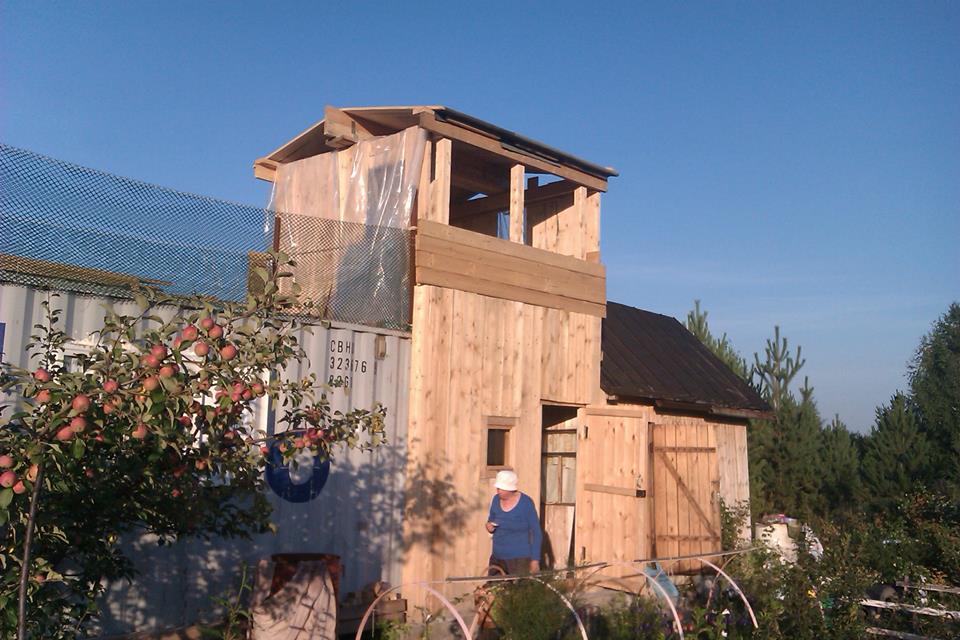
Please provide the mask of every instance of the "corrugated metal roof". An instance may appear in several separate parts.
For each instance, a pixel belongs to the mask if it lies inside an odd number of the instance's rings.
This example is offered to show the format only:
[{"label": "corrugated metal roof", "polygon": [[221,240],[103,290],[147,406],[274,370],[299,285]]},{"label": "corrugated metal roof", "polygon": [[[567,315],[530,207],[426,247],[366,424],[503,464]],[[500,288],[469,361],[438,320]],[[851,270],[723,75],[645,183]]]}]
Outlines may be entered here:
[{"label": "corrugated metal roof", "polygon": [[607,302],[607,316],[602,322],[602,340],[601,387],[606,393],[620,397],[651,401],[665,408],[684,409],[722,415],[760,416],[769,413],[770,408],[755,391],[674,318],[613,302]]}]

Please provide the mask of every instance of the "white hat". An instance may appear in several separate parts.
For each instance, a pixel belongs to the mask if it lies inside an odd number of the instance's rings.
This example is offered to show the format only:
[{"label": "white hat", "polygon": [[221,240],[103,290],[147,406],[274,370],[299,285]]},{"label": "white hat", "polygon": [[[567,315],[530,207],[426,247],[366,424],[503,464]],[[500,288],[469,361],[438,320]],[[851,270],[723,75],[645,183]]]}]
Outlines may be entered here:
[{"label": "white hat", "polygon": [[497,473],[495,484],[495,488],[507,491],[518,491],[518,476],[513,470],[502,470]]}]

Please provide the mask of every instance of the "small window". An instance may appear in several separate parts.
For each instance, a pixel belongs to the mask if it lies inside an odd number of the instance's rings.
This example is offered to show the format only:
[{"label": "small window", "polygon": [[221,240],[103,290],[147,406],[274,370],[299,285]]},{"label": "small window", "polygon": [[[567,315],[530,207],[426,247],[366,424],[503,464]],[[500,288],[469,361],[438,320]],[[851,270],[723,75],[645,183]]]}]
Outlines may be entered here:
[{"label": "small window", "polygon": [[509,469],[513,467],[512,446],[512,429],[517,423],[517,419],[512,417],[488,416],[485,420],[483,435],[482,451],[485,458],[484,470],[481,477],[492,477],[498,470]]},{"label": "small window", "polygon": [[500,466],[502,467],[507,465],[507,449],[509,430],[505,429],[490,427],[487,434],[488,439],[487,443],[486,466]]}]

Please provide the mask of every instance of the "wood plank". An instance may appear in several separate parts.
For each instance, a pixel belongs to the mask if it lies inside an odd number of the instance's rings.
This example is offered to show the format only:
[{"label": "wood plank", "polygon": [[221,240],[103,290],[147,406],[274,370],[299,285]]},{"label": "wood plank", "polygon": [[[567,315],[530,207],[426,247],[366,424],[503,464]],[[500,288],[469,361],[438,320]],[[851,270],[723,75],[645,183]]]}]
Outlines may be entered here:
[{"label": "wood plank", "polygon": [[511,300],[561,310],[578,312],[600,317],[605,317],[605,306],[506,284],[418,266],[416,270],[416,283],[471,292],[507,300]]},{"label": "wood plank", "polygon": [[[506,189],[487,195],[486,197],[473,199],[459,206],[455,218],[458,220],[470,217],[509,210],[511,189]],[[576,183],[565,180],[561,180],[540,186],[528,186],[524,193],[524,200],[528,210],[528,218],[532,218],[528,208],[551,200],[567,197],[580,187]]]},{"label": "wood plank", "polygon": [[599,191],[606,191],[607,181],[570,167],[546,161],[540,158],[508,149],[499,140],[447,123],[438,121],[433,113],[425,112],[419,115],[419,123],[421,127],[449,139],[454,139],[509,159],[514,162],[558,176]]},{"label": "wood plank", "polygon": [[[449,222],[451,175],[451,165],[452,143],[450,139],[440,139],[435,143],[434,164],[434,175],[430,186],[431,202],[429,221],[446,226]],[[422,229],[426,221],[420,223],[419,228]]]},{"label": "wood plank", "polygon": [[[324,112],[324,135],[329,138],[342,140],[349,144],[355,143],[362,139],[368,139],[373,137],[369,130],[354,118],[343,111],[331,106],[326,106]],[[330,140],[326,144],[331,145]],[[339,146],[335,144],[330,146]]]},{"label": "wood plank", "polygon": [[675,446],[673,447],[656,447],[657,451],[665,451],[680,453],[697,453],[716,452],[717,448],[706,446]]},{"label": "wood plank", "polygon": [[[699,498],[696,492],[698,488],[692,476],[695,471],[691,454],[682,452],[692,436],[694,445],[696,441],[696,433],[681,422],[674,426],[678,445],[672,450],[674,465],[677,475],[676,479],[679,489],[687,499],[678,496],[678,532],[681,537],[678,540],[678,551],[681,556],[689,555],[699,551],[686,536],[697,535],[700,527],[694,511],[694,506]],[[679,563],[676,569],[685,571],[689,569],[688,563]],[[685,483],[690,483],[694,489],[690,490]],[[684,493],[683,488],[689,489]]]},{"label": "wood plank", "polygon": [[[565,293],[568,297],[574,297],[605,304],[605,278],[539,263],[535,263],[511,256],[421,234],[417,234],[415,242],[416,258],[426,253],[449,259],[454,262],[478,264],[485,268],[489,266],[498,270],[511,271],[529,278],[535,277],[540,280],[554,282],[568,292],[574,290],[578,292],[576,296]],[[537,283],[537,288],[544,286]]]},{"label": "wood plank", "polygon": [[432,168],[433,164],[433,141],[427,140],[425,144],[414,209],[415,215],[415,219],[411,221],[411,226],[418,226],[421,220],[428,220],[431,203],[432,202],[430,193]]},{"label": "wood plank", "polygon": [[518,164],[511,167],[510,174],[510,203],[509,207],[510,227],[509,231],[510,241],[519,244],[524,244],[524,181],[525,173],[523,164]]},{"label": "wood plank", "polygon": [[543,264],[575,272],[605,278],[605,267],[601,264],[596,264],[528,246],[518,244],[440,223],[432,219],[419,224],[418,235],[443,239],[455,243],[525,260],[535,264]]},{"label": "wood plank", "polygon": [[634,488],[589,483],[584,485],[584,490],[602,493],[606,493],[623,496],[627,496],[637,498],[641,498],[643,497],[638,489]]}]

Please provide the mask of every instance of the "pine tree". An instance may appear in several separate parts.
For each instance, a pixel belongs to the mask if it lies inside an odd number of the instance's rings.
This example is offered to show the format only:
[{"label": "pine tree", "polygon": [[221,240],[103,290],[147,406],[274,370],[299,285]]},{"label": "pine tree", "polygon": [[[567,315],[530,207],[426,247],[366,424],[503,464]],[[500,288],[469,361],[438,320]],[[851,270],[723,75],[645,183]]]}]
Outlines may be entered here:
[{"label": "pine tree", "polygon": [[755,385],[774,410],[778,411],[783,402],[789,395],[789,385],[805,363],[801,356],[801,348],[797,346],[796,355],[791,355],[786,337],[781,338],[779,326],[775,326],[775,334],[773,339],[768,339],[765,348],[765,360],[761,362],[758,354],[754,354],[755,363],[751,375]]},{"label": "pine tree", "polygon": [[851,434],[837,414],[831,423],[821,432],[822,488],[824,503],[828,511],[821,514],[851,511],[861,493],[860,470],[860,456],[855,436]]},{"label": "pine tree", "polygon": [[932,465],[936,470],[936,479],[960,483],[960,304],[953,302],[945,314],[938,319],[930,333],[922,338],[910,369],[911,396],[918,412],[921,428],[934,446]]},{"label": "pine tree", "polygon": [[862,465],[863,489],[866,501],[879,509],[885,509],[927,480],[931,450],[930,443],[920,428],[915,414],[907,397],[899,392],[892,397],[889,405],[877,408],[876,422],[866,442]]}]

